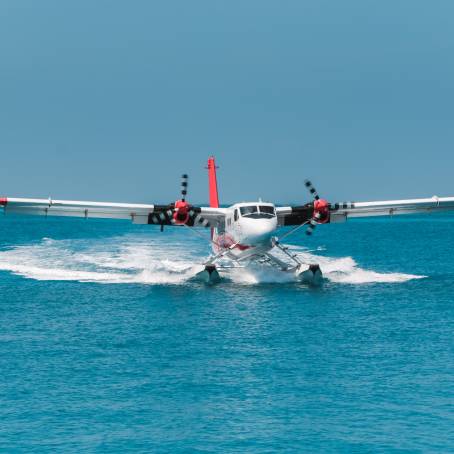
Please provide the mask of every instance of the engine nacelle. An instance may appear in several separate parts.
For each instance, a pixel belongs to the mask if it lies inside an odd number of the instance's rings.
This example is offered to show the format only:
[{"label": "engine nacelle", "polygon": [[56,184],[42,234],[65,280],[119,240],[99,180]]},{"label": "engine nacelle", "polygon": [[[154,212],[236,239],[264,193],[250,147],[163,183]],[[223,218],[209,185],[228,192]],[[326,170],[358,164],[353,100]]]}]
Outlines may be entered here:
[{"label": "engine nacelle", "polygon": [[179,200],[175,202],[175,210],[173,214],[173,217],[175,224],[179,225],[183,225],[187,223],[189,220],[190,214],[189,216],[190,206],[186,201],[182,200]]},{"label": "engine nacelle", "polygon": [[330,218],[330,213],[329,204],[327,200],[323,199],[316,199],[318,200],[314,200],[313,207],[314,212],[313,213],[313,218],[317,218],[317,222],[321,224],[323,224],[329,222]]}]

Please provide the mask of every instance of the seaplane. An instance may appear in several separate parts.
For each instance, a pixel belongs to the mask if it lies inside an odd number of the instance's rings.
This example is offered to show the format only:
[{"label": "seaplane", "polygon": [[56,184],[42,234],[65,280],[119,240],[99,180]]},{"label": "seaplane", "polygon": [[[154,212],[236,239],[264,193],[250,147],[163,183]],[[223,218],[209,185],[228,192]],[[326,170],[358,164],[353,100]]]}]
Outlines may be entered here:
[{"label": "seaplane", "polygon": [[187,202],[188,186],[188,175],[183,173],[181,181],[181,197],[175,202],[163,205],[151,204],[113,203],[46,199],[1,197],[0,204],[5,214],[14,214],[92,218],[125,219],[137,224],[159,225],[162,232],[167,226],[191,229],[206,228],[211,230],[207,239],[212,247],[212,255],[201,264],[200,271],[193,276],[207,284],[215,284],[221,281],[223,272],[231,268],[245,268],[252,265],[273,267],[282,272],[292,274],[297,282],[312,285],[320,285],[323,281],[322,271],[318,263],[303,263],[300,258],[282,243],[283,239],[305,227],[305,234],[312,235],[318,225],[343,222],[349,219],[376,216],[391,216],[416,213],[428,213],[442,211],[454,211],[454,197],[440,197],[400,200],[331,203],[321,197],[308,179],[304,183],[312,199],[305,204],[294,206],[282,206],[262,200],[236,203],[228,207],[220,207],[219,200],[215,158],[210,156],[207,165],[208,174],[209,206],[198,206]]}]

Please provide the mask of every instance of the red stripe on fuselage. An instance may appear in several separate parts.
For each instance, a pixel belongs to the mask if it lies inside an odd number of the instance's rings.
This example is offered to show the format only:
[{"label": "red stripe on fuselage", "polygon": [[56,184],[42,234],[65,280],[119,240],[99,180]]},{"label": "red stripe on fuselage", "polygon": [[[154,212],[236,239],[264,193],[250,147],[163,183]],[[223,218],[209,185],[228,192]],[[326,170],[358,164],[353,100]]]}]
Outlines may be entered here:
[{"label": "red stripe on fuselage", "polygon": [[4,206],[7,205],[8,199],[5,197],[1,198],[0,199],[0,206]]},{"label": "red stripe on fuselage", "polygon": [[252,246],[245,245],[239,244],[238,244],[234,247],[237,248],[242,251],[252,248]]},{"label": "red stripe on fuselage", "polygon": [[231,236],[227,234],[222,234],[217,237],[216,245],[217,245],[219,249],[228,249],[232,247],[235,244],[234,249],[238,249],[241,251],[248,250],[246,249],[250,249],[254,246],[252,246],[241,244],[236,244],[232,236]]}]

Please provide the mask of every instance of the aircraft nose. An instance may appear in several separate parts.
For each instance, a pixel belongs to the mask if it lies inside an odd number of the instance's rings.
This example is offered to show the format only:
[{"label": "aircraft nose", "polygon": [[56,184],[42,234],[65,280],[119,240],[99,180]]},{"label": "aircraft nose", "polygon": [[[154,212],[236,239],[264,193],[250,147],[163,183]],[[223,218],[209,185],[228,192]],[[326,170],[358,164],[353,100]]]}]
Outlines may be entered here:
[{"label": "aircraft nose", "polygon": [[263,243],[267,241],[271,238],[273,234],[276,229],[276,222],[273,222],[273,220],[259,220],[262,222],[256,222],[252,224],[246,233],[246,237],[249,243],[253,245]]},{"label": "aircraft nose", "polygon": [[272,225],[270,224],[269,224],[262,226],[259,230],[258,228],[257,235],[259,237],[265,237],[272,233],[274,229]]}]

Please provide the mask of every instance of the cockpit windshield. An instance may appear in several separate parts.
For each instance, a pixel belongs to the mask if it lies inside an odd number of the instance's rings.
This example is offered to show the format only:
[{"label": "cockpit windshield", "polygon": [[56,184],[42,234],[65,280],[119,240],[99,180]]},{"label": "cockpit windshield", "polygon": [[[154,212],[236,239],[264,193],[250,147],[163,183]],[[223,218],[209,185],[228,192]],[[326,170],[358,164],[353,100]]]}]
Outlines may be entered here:
[{"label": "cockpit windshield", "polygon": [[240,212],[242,216],[246,216],[254,214],[254,213],[258,213],[258,207],[256,206],[242,206],[244,207],[240,207]]},{"label": "cockpit windshield", "polygon": [[255,219],[273,218],[275,215],[275,211],[274,206],[270,206],[262,205],[258,206],[253,205],[247,206],[240,207],[240,212],[242,217],[254,218]]},{"label": "cockpit windshield", "polygon": [[266,206],[260,205],[259,208],[261,214],[263,215],[267,215],[267,217],[271,217],[270,218],[275,216],[275,210],[274,206]]}]

